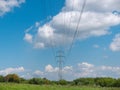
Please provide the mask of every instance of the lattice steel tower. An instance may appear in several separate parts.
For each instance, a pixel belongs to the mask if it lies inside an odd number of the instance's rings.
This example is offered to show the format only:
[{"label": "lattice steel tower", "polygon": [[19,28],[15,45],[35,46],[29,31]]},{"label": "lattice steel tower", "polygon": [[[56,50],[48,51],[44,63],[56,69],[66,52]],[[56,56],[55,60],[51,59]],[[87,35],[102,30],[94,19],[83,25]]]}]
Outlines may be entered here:
[{"label": "lattice steel tower", "polygon": [[58,52],[57,50],[57,55],[56,56],[58,64],[59,70],[58,69],[58,74],[59,80],[62,80],[63,78],[62,73],[63,75],[62,71],[63,73],[63,65],[65,57],[64,55],[64,51],[60,50]]}]

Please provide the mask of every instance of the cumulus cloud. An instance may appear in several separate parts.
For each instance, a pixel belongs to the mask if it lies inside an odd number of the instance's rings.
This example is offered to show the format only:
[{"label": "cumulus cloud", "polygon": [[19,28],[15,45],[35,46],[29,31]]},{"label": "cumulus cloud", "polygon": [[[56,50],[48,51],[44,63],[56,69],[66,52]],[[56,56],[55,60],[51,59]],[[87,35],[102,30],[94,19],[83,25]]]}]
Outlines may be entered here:
[{"label": "cumulus cloud", "polygon": [[80,77],[84,77],[90,75],[92,72],[93,74],[93,71],[94,65],[90,64],[86,62],[82,62],[84,63],[79,63],[78,66],[77,73],[75,73],[75,76]]},{"label": "cumulus cloud", "polygon": [[71,66],[66,66],[63,68],[63,72],[66,72],[74,70],[73,69],[73,67]]},{"label": "cumulus cloud", "polygon": [[[70,80],[71,80],[82,77],[111,77],[118,78],[120,75],[120,67],[118,66],[109,66],[103,65],[97,66],[93,64],[86,62],[80,62],[82,63],[78,63],[74,66],[64,66],[62,70],[63,79]],[[19,76],[27,79],[29,79],[34,77],[41,78],[39,77],[43,78],[44,78],[44,77],[49,79],[52,80],[57,80],[59,79],[58,75],[58,71],[59,71],[58,67],[53,67],[53,66],[49,64],[47,65],[46,65],[44,70],[37,70],[33,71],[29,70],[25,70],[24,67],[12,68],[7,68],[3,70],[0,70],[0,75],[5,75],[15,73],[21,75]]]},{"label": "cumulus cloud", "polygon": [[7,68],[3,70],[0,70],[0,75],[5,75],[13,73],[17,73],[24,72],[25,71],[24,67],[19,67],[17,68]]},{"label": "cumulus cloud", "polygon": [[[59,70],[59,68],[57,67],[53,67],[53,66],[49,64],[49,66],[48,64],[45,68],[45,72],[58,72]],[[73,70],[73,67],[71,66],[67,66],[63,67],[63,73],[68,73],[68,72]]]},{"label": "cumulus cloud", "polygon": [[[87,62],[81,62],[83,63],[79,63],[74,66],[64,66],[62,70],[63,79],[70,80],[71,80],[82,77],[111,77],[118,78],[120,75],[120,67],[118,66],[109,66],[103,65],[97,66],[93,64],[91,64]],[[28,79],[35,77],[47,78],[51,80],[57,80],[59,79],[58,75],[58,71],[59,71],[58,67],[53,67],[53,66],[49,64],[47,65],[46,65],[44,70],[27,71],[25,71],[24,67],[12,68],[7,68],[3,70],[0,70],[0,75],[5,75],[14,73],[18,74],[22,77]]]},{"label": "cumulus cloud", "polygon": [[120,34],[117,34],[110,45],[110,49],[113,51],[120,51]]},{"label": "cumulus cloud", "polygon": [[25,40],[30,43],[32,43],[32,38],[34,37],[30,34],[26,33],[24,39]]},{"label": "cumulus cloud", "polygon": [[[84,0],[67,0],[65,1],[65,5],[62,9],[57,15],[53,16],[51,20],[49,22],[45,23],[42,25],[39,24],[41,23],[36,23],[36,26],[34,27],[38,26],[37,31],[37,32],[33,34],[34,38],[33,39],[34,42],[31,44],[37,48],[44,48],[52,45],[53,46],[64,46],[72,42],[73,35],[76,29],[76,27],[78,23],[78,19],[80,15],[81,7],[83,3]],[[109,28],[112,26],[114,26],[120,24],[120,16],[117,14],[112,12],[118,11],[120,7],[119,2],[120,4],[120,0],[115,0],[117,1],[111,0],[105,0],[107,1],[101,0],[87,0],[86,6],[84,12],[82,16],[81,22],[79,23],[78,32],[76,39],[77,40],[85,39],[91,37],[95,37],[110,34]],[[34,29],[33,27],[32,30]],[[102,8],[101,6],[102,4]],[[30,33],[29,31],[28,33]]]},{"label": "cumulus cloud", "polygon": [[38,70],[37,69],[34,73],[34,74],[39,75],[43,75],[44,73],[42,71]]},{"label": "cumulus cloud", "polygon": [[[81,62],[83,63],[79,63],[74,66],[64,66],[62,71],[63,77],[63,79],[70,80],[71,80],[82,77],[111,77],[118,78],[120,74],[120,67],[116,66],[107,66],[103,65],[97,66],[93,64],[91,64],[87,62]],[[58,67],[53,67],[53,66],[49,64],[50,65],[45,66],[45,70],[43,71],[38,70],[34,72],[33,76],[31,77],[45,77],[51,80],[57,80],[59,79],[58,75],[58,71],[59,71]]]},{"label": "cumulus cloud", "polygon": [[76,77],[116,77],[114,78],[119,77],[120,73],[119,74],[120,70],[120,67],[115,67],[102,65],[100,66],[96,66],[92,64],[86,63],[88,62],[84,62],[79,64],[78,65],[77,73],[75,70],[76,73],[75,74]]},{"label": "cumulus cloud", "polygon": [[[47,78],[51,80],[58,80],[59,79],[58,75],[59,69],[58,67],[53,67],[53,66],[49,64],[45,66],[45,70],[41,71],[42,70],[37,70],[32,74],[31,74],[30,78],[37,77],[42,77],[43,79],[43,77]],[[63,67],[62,73],[64,78],[66,78],[68,80],[72,80],[72,78],[70,78],[73,72],[73,67],[71,66],[67,66]],[[26,76],[25,75],[25,77],[26,77]]]},{"label": "cumulus cloud", "polygon": [[[119,10],[117,9],[120,8],[119,4],[120,2],[119,0],[116,0],[116,2],[113,0],[105,0],[107,1],[102,0],[98,1],[99,0],[89,0],[91,1],[87,0],[87,6],[85,10],[87,11],[100,12],[110,12],[115,10]],[[84,0],[73,0],[75,1],[71,0],[66,0],[66,4],[67,10],[72,10],[73,9],[79,11]],[[101,6],[102,4],[102,8]],[[110,7],[111,6],[113,7]]]},{"label": "cumulus cloud", "polygon": [[58,70],[57,66],[56,68],[53,68],[53,66],[49,64],[49,65],[46,66],[45,69],[46,72],[57,72]]},{"label": "cumulus cloud", "polygon": [[8,12],[11,12],[9,11],[13,10],[14,7],[19,7],[21,5],[19,4],[25,3],[25,0],[0,0],[0,16],[2,16]]},{"label": "cumulus cloud", "polygon": [[37,71],[34,71],[32,75],[29,74],[30,77],[28,78],[32,77],[30,78],[37,77],[42,77],[46,74],[44,72],[40,70],[35,70]]}]

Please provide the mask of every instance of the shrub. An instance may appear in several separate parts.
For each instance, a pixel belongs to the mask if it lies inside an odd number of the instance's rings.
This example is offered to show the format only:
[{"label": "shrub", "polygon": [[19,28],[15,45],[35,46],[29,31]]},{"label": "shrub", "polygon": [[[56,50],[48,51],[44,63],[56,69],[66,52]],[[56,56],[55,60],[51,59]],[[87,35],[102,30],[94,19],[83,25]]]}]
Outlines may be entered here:
[{"label": "shrub", "polygon": [[94,85],[94,78],[78,78],[80,79],[76,79],[72,82],[75,82],[72,84],[79,85]]},{"label": "shrub", "polygon": [[67,85],[67,81],[65,80],[60,80],[59,79],[58,84],[63,85]]},{"label": "shrub", "polygon": [[41,78],[33,78],[29,80],[29,83],[32,84],[40,84],[38,85],[46,84],[50,84],[50,81],[48,79],[44,78],[43,79]]}]

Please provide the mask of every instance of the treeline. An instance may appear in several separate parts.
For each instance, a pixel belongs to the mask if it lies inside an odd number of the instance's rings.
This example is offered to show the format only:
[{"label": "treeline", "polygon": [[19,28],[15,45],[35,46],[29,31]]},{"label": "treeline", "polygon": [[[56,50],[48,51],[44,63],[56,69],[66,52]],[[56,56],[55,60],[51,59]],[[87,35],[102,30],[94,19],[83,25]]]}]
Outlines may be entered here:
[{"label": "treeline", "polygon": [[108,77],[104,77],[90,78],[79,78],[72,81],[61,80],[57,81],[52,81],[45,78],[37,78],[27,79],[27,80],[23,78],[21,78],[16,74],[9,74],[5,76],[0,76],[0,82],[6,82],[21,83],[31,84],[42,85],[66,85],[81,86],[92,86],[107,87],[120,87],[120,78],[117,79]]}]

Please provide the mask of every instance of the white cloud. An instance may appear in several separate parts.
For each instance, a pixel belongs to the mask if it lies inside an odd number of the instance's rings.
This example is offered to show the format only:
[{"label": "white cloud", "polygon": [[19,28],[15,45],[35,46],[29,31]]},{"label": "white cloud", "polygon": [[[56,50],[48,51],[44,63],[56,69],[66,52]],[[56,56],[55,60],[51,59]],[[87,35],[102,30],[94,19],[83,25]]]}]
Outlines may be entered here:
[{"label": "white cloud", "polygon": [[72,71],[73,69],[73,67],[71,66],[65,66],[63,69],[63,71]]},{"label": "white cloud", "polygon": [[[46,78],[53,80],[58,80],[59,79],[58,75],[59,69],[58,67],[53,67],[53,66],[49,64],[49,66],[48,64],[45,68],[44,75],[44,77],[48,77]],[[72,80],[72,78],[70,78],[73,73],[73,67],[71,66],[65,66],[64,68],[63,66],[62,75],[63,73],[63,78],[65,78],[69,80]]]},{"label": "white cloud", "polygon": [[43,75],[44,73],[42,71],[38,70],[37,69],[34,73],[34,74],[39,75]]},{"label": "white cloud", "polygon": [[41,24],[38,22],[36,22],[35,25],[37,27]]},{"label": "white cloud", "polygon": [[45,68],[45,71],[48,72],[53,72],[54,70],[52,66],[51,65],[47,65]]},{"label": "white cloud", "polygon": [[53,36],[53,29],[48,25],[44,25],[43,27],[39,27],[38,32],[38,37],[49,38],[52,36]]},{"label": "white cloud", "polygon": [[[26,79],[30,79],[34,77],[33,73],[29,72],[26,73],[22,75],[21,76],[21,77]],[[36,74],[35,77],[37,77]]]},{"label": "white cloud", "polygon": [[113,51],[120,51],[120,34],[117,34],[110,45],[110,49]]},{"label": "white cloud", "polygon": [[35,42],[34,48],[44,48],[45,47],[44,43],[38,42],[36,44]]},{"label": "white cloud", "polygon": [[[82,77],[109,77],[118,78],[120,75],[120,67],[118,66],[111,66],[101,65],[97,66],[93,64],[91,64],[87,62],[81,62],[83,63],[79,63],[74,66],[63,66],[62,75],[63,75],[63,79],[70,80],[71,80]],[[17,73],[17,74],[21,72],[23,72],[22,75],[20,76],[28,79],[35,77],[39,77],[43,78],[43,77],[47,78],[51,80],[57,80],[59,79],[58,75],[58,71],[59,71],[58,67],[53,67],[53,66],[49,64],[50,65],[46,65],[45,68],[45,70],[41,70],[43,71],[39,70],[31,71],[24,72],[26,70],[22,67],[16,68],[8,68],[4,70],[0,70],[0,75],[6,75],[10,73]]]},{"label": "white cloud", "polygon": [[[99,0],[87,0],[87,6],[85,7],[86,9],[86,11],[101,12],[110,12],[116,10],[120,10],[117,8],[120,8],[120,4],[119,6],[120,1],[119,0],[113,1],[115,0],[104,0],[106,1],[102,0],[98,1]],[[67,10],[71,10],[70,11],[73,9],[78,11],[81,10],[81,7],[84,0],[66,0],[66,4]],[[102,8],[101,6],[102,4]]]},{"label": "white cloud", "polygon": [[86,62],[82,62],[84,63],[80,63],[77,65],[81,68],[91,68],[95,66]]},{"label": "white cloud", "polygon": [[32,43],[33,37],[31,34],[26,33],[24,39],[26,41],[30,43]]},{"label": "white cloud", "polygon": [[85,77],[91,74],[92,72],[93,74],[93,71],[94,65],[90,64],[86,62],[82,62],[84,63],[79,63],[78,66],[77,73],[75,73],[75,76],[78,77]]},{"label": "white cloud", "polygon": [[53,66],[49,64],[49,65],[46,66],[45,69],[46,72],[57,72],[58,70],[58,68],[57,67],[53,68]]},{"label": "white cloud", "polygon": [[[76,64],[78,65],[72,66],[64,66],[62,71],[63,79],[70,80],[71,80],[81,77],[111,77],[118,78],[120,74],[120,67],[116,66],[104,66],[106,65],[97,66],[93,64],[91,64],[87,62],[83,62],[81,63]],[[59,79],[58,75],[58,71],[59,71],[58,67],[53,67],[53,66],[49,64],[50,65],[45,66],[45,70],[44,71],[36,70],[33,75],[33,76],[30,77],[45,77],[51,80],[57,80]]]},{"label": "white cloud", "polygon": [[[53,46],[65,45],[71,43],[73,36],[74,32],[75,32],[78,21],[78,20],[80,13],[81,7],[83,3],[84,0],[66,0],[66,4],[65,5],[62,9],[57,15],[53,17],[51,21],[48,22],[43,25],[38,25],[38,22],[37,25],[38,26],[37,33],[35,34],[33,34],[35,38],[33,39],[34,43],[32,43],[35,47],[36,45],[36,43],[40,43],[40,47],[39,46],[36,48],[43,48],[47,47],[52,45]],[[120,24],[120,16],[113,13],[116,9],[116,11],[119,10],[120,7],[119,2],[120,4],[120,0],[115,0],[117,1],[111,0],[91,0],[87,0],[86,6],[84,12],[82,16],[81,22],[80,22],[78,30],[78,34],[76,38],[78,40],[84,39],[86,38],[100,36],[108,34],[110,34],[109,28],[112,26],[114,26]],[[42,43],[42,47],[41,47],[41,43]],[[102,4],[102,8],[101,6]]]},{"label": "white cloud", "polygon": [[111,77],[115,77],[113,78],[119,77],[120,73],[120,67],[106,66],[104,65],[100,66],[96,66],[92,64],[90,64],[86,62],[87,63],[82,63],[78,64],[78,68],[75,72],[75,76],[78,77],[104,77],[102,76]]},{"label": "white cloud", "polygon": [[24,67],[19,67],[17,68],[7,68],[3,70],[0,70],[0,75],[5,75],[13,73],[17,73],[24,72],[25,71]]},{"label": "white cloud", "polygon": [[[56,74],[59,70],[59,68],[57,67],[53,67],[53,66],[49,64],[49,66],[48,64],[45,68],[45,72],[49,72],[47,73],[52,72],[56,72]],[[73,70],[73,67],[71,66],[67,66],[63,67],[63,70],[61,70],[65,73],[69,72]]]},{"label": "white cloud", "polygon": [[25,3],[25,0],[0,0],[0,16],[2,16],[6,13],[11,11],[14,7],[19,7],[21,5],[19,4]]}]

